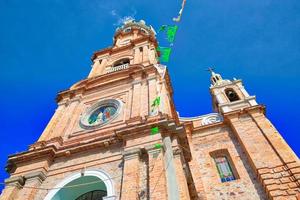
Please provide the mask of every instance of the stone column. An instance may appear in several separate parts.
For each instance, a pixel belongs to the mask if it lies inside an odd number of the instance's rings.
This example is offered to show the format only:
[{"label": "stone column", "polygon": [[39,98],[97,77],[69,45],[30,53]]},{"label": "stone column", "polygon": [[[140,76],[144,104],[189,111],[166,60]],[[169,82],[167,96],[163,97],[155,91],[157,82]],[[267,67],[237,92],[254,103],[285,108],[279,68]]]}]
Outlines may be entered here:
[{"label": "stone column", "polygon": [[17,199],[19,195],[18,195],[21,189],[25,182],[24,177],[20,176],[15,176],[17,177],[11,177],[5,180],[5,184],[6,184],[5,188],[2,192],[1,197],[0,195],[0,200],[15,200]]},{"label": "stone column", "polygon": [[134,199],[138,199],[139,185],[139,165],[140,149],[131,149],[133,150],[128,150],[124,152],[124,168],[123,175],[122,188],[121,195],[122,193],[121,199],[124,200]]},{"label": "stone column", "polygon": [[170,136],[165,136],[163,139],[164,148],[165,152],[164,156],[164,160],[166,175],[167,184],[168,196],[168,200],[179,200],[180,198],[179,190],[178,185],[178,181],[176,177],[176,172],[174,162],[173,153],[172,144]]},{"label": "stone column", "polygon": [[184,166],[184,162],[181,160],[183,159],[181,151],[179,148],[175,148],[173,151],[174,157],[174,162],[176,174],[176,178],[178,182],[179,193],[180,197],[179,199],[182,200],[190,200],[190,198],[188,186],[187,181],[183,167]]},{"label": "stone column", "polygon": [[20,200],[26,199],[27,200],[33,200],[38,190],[33,188],[40,187],[41,183],[46,179],[46,175],[42,172],[33,172],[26,174],[24,177],[26,181],[25,182],[24,188],[23,188],[19,197]]},{"label": "stone column", "polygon": [[164,160],[162,152],[162,150],[153,148],[153,144],[152,146],[146,147],[147,153],[148,151],[149,165],[149,175],[148,173],[149,181],[149,186],[148,191],[149,195],[149,199],[154,200],[168,199],[167,198],[167,192],[165,175],[164,164]]}]

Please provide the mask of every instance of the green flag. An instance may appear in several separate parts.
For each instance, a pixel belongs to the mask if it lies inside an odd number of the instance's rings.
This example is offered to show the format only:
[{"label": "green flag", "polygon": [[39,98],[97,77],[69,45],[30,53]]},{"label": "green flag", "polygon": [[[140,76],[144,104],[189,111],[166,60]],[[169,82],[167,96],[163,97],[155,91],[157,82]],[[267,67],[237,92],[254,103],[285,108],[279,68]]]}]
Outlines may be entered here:
[{"label": "green flag", "polygon": [[158,33],[162,31],[165,31],[168,26],[167,25],[163,25],[159,28]]},{"label": "green flag", "polygon": [[167,29],[167,40],[171,43],[173,43],[175,38],[175,35],[178,29],[178,26],[176,25],[174,26],[168,26]]},{"label": "green flag", "polygon": [[171,52],[171,48],[167,47],[159,47],[158,46],[157,51],[161,53],[160,54],[159,61],[162,62],[167,62],[169,61],[169,57]]},{"label": "green flag", "polygon": [[162,148],[162,145],[160,144],[156,144],[155,143],[154,148],[158,149]]},{"label": "green flag", "polygon": [[155,98],[151,106],[151,107],[155,107],[160,105],[160,96],[159,96]]},{"label": "green flag", "polygon": [[158,133],[159,132],[159,128],[158,127],[155,127],[151,128],[151,135],[154,135]]},{"label": "green flag", "polygon": [[161,32],[166,32],[167,36],[167,40],[171,43],[173,43],[175,38],[176,33],[178,29],[178,26],[176,25],[172,26],[168,25],[162,25],[158,31],[158,33]]}]

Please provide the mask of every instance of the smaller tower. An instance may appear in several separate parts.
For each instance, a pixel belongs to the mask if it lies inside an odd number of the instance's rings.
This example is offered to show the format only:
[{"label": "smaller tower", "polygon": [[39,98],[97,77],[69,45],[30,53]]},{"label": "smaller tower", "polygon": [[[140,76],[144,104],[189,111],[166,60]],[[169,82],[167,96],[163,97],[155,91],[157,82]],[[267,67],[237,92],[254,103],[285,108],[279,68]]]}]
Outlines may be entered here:
[{"label": "smaller tower", "polygon": [[210,67],[209,71],[211,72],[211,76],[210,80],[211,82],[210,91],[213,98],[213,107],[214,111],[222,113],[225,113],[257,105],[256,98],[255,96],[250,96],[246,90],[245,89],[242,83],[242,80],[238,79],[238,80],[234,78],[235,79],[231,80],[223,79],[221,75],[217,73],[215,73]]}]

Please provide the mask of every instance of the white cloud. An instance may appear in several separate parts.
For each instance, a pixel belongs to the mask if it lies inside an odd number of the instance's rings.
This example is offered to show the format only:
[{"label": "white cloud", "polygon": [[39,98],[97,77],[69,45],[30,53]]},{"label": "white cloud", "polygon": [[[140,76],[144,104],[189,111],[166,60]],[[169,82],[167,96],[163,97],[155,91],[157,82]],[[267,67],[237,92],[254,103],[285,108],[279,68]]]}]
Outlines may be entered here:
[{"label": "white cloud", "polygon": [[113,26],[119,26],[123,24],[125,24],[123,23],[129,20],[134,20],[135,18],[136,13],[137,13],[135,9],[136,8],[131,8],[131,12],[130,15],[126,15],[122,17],[122,16],[118,14],[118,12],[114,9],[110,11],[110,13],[112,16],[117,18],[117,22],[113,24],[115,25]]},{"label": "white cloud", "polygon": [[130,16],[125,16],[123,17],[118,19],[117,25],[125,24],[124,23],[124,22],[132,20],[134,20],[134,17]]},{"label": "white cloud", "polygon": [[111,14],[112,16],[116,16],[117,15],[116,10],[111,10]]}]

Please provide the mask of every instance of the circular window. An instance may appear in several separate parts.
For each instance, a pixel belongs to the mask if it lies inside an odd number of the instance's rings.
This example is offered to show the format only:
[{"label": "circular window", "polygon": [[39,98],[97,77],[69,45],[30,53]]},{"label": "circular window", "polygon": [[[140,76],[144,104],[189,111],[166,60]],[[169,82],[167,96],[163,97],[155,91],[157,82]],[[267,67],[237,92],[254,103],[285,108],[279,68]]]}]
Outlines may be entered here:
[{"label": "circular window", "polygon": [[122,103],[121,101],[113,99],[108,99],[110,100],[104,100],[97,103],[93,105],[89,108],[87,110],[82,116],[80,120],[80,126],[83,128],[87,129],[101,126],[108,123],[112,120],[116,118],[120,112],[121,107]]}]

